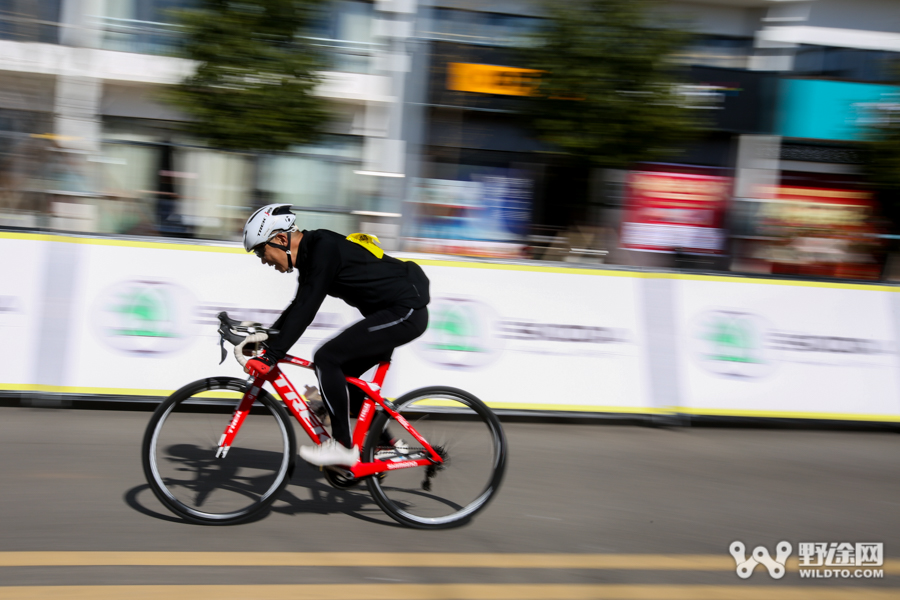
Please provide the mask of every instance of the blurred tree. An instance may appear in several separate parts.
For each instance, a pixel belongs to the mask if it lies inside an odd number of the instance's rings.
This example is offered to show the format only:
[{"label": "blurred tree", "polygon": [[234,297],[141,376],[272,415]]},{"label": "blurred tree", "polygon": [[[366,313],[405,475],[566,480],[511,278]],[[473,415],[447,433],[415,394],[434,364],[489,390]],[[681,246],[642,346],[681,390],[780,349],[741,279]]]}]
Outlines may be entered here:
[{"label": "blurred tree", "polygon": [[637,162],[659,159],[685,143],[700,126],[696,112],[688,109],[678,86],[680,82],[672,57],[689,42],[689,36],[666,22],[655,0],[576,0],[572,2],[544,0],[546,22],[535,35],[534,43],[524,51],[524,67],[542,71],[536,82],[535,97],[529,104],[531,123],[545,141],[598,167],[626,168]]},{"label": "blurred tree", "polygon": [[184,56],[197,62],[197,70],[168,93],[169,100],[193,119],[184,124],[188,132],[215,147],[237,150],[283,150],[290,146],[308,143],[320,133],[327,117],[324,101],[313,94],[324,60],[300,34],[313,16],[318,0],[196,0],[196,8],[180,10],[175,13],[185,32]]}]

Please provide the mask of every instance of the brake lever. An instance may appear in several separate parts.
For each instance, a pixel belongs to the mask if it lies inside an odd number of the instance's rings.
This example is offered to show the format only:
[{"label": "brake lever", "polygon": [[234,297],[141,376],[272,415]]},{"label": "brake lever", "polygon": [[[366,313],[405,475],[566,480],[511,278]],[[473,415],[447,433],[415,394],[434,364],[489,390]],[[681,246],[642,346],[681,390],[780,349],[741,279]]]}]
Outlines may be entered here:
[{"label": "brake lever", "polygon": [[225,335],[220,332],[220,339],[221,359],[219,365],[220,365],[224,362],[227,355],[227,351],[224,347],[224,336]]}]

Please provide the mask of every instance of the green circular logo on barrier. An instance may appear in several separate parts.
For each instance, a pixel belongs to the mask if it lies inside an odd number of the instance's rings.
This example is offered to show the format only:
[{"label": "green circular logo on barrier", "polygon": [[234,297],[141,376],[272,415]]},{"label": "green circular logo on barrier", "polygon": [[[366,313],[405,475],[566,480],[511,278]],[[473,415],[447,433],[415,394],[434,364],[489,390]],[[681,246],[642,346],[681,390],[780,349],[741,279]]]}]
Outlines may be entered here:
[{"label": "green circular logo on barrier", "polygon": [[735,311],[715,310],[702,313],[695,321],[693,329],[693,354],[705,369],[722,376],[738,378],[759,378],[769,373],[774,363],[767,349],[770,328],[765,320],[755,314]]},{"label": "green circular logo on barrier", "polygon": [[417,342],[422,355],[431,362],[443,366],[466,368],[475,368],[485,366],[498,358],[503,349],[503,340],[497,333],[498,319],[493,309],[481,302],[469,299],[453,298],[433,299],[429,307],[429,324],[425,333]]},{"label": "green circular logo on barrier", "polygon": [[117,283],[103,291],[97,299],[94,315],[95,330],[106,345],[123,352],[141,354],[160,354],[174,352],[186,346],[193,338],[195,302],[189,291],[173,283],[158,281],[129,281]]}]

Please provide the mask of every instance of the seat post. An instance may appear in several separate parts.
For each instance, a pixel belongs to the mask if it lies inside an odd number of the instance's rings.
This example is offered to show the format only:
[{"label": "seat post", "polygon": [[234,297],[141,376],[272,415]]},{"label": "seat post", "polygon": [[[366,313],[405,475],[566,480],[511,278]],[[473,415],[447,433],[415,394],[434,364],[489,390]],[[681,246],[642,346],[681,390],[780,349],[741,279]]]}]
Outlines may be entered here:
[{"label": "seat post", "polygon": [[372,381],[374,383],[381,387],[383,386],[383,383],[390,365],[389,361],[385,362],[380,362],[377,369]]}]

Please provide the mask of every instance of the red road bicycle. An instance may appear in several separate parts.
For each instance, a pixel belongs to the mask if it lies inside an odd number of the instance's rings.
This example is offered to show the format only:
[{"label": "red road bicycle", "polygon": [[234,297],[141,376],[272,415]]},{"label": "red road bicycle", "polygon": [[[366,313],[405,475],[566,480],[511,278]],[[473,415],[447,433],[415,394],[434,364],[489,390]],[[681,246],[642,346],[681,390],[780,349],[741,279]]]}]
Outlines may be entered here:
[{"label": "red road bicycle", "polygon": [[[228,377],[208,377],[183,386],[159,405],[149,422],[142,445],[143,466],[148,483],[159,500],[174,513],[191,522],[203,524],[236,524],[253,518],[275,501],[292,477],[296,458],[296,436],[287,411],[292,414],[312,441],[318,445],[330,437],[321,421],[310,409],[305,396],[297,391],[280,367],[285,363],[313,370],[312,362],[288,355],[266,377],[246,380]],[[481,401],[467,392],[449,387],[427,387],[408,393],[394,401],[383,398],[380,390],[390,363],[380,363],[371,382],[349,376],[346,380],[366,394],[355,425],[352,442],[361,448],[361,461],[351,468],[325,467],[322,474],[333,487],[347,490],[365,481],[374,500],[389,516],[404,525],[424,529],[437,529],[463,524],[484,508],[497,491],[505,470],[507,443],[498,417]],[[234,355],[243,366],[247,359],[243,347],[264,340],[273,330],[234,321],[225,312],[219,314],[222,354],[225,358],[224,340],[234,345]],[[274,387],[283,404],[262,388],[267,381]]]}]

